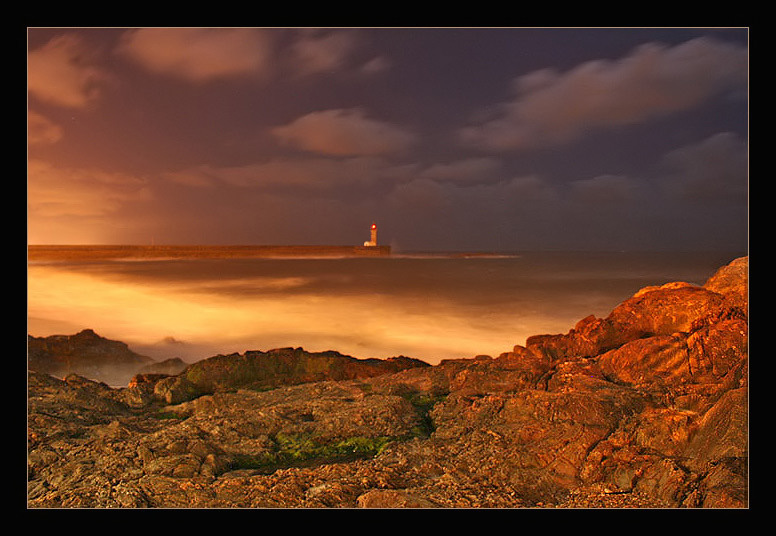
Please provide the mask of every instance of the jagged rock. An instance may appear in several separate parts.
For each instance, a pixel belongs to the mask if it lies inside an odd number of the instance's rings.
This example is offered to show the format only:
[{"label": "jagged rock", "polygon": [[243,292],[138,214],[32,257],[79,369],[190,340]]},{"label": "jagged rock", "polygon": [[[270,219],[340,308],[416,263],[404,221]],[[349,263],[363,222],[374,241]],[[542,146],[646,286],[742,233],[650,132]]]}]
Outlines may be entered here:
[{"label": "jagged rock", "polygon": [[[748,350],[748,322],[741,317],[728,320],[722,320],[713,324],[699,328],[688,336],[686,340],[690,373],[696,382],[705,381],[712,383],[721,381],[734,371],[744,372]],[[739,374],[739,379],[744,379],[743,374]]]},{"label": "jagged rock", "polygon": [[183,376],[161,377],[154,384],[153,392],[156,399],[159,399],[168,404],[178,404],[198,397],[205,393],[203,390]]},{"label": "jagged rock", "polygon": [[338,381],[359,378],[366,378],[399,371],[404,369],[429,367],[430,365],[422,361],[404,357],[395,357],[384,360],[376,359],[358,359],[332,351],[324,352],[307,352],[300,348],[282,348],[266,352],[250,351],[242,354],[219,355],[191,364],[180,375],[202,392],[214,392],[218,390],[241,388],[263,389],[309,382],[332,380]]},{"label": "jagged rock", "polygon": [[151,363],[141,368],[137,372],[137,374],[155,374],[178,375],[189,365],[180,358],[170,358],[163,361]]},{"label": "jagged rock", "polygon": [[678,333],[674,335],[659,335],[627,342],[618,348],[604,353],[597,358],[597,364],[605,376],[614,381],[642,387],[648,389],[655,385],[659,386],[668,384],[685,383],[692,380],[692,371],[690,367],[686,336]]},{"label": "jagged rock", "polygon": [[140,355],[130,350],[125,343],[104,338],[98,335],[92,329],[86,329],[74,335],[57,335],[41,338],[28,336],[28,369],[60,377],[70,374],[76,374],[113,385],[126,385],[127,381],[142,367],[152,362],[151,358]]},{"label": "jagged rock", "polygon": [[557,360],[572,356],[590,357],[618,347],[629,341],[652,335],[670,335],[677,332],[690,332],[695,324],[707,319],[736,316],[746,318],[746,305],[748,301],[748,257],[742,257],[719,269],[702,287],[683,282],[673,282],[658,286],[645,287],[617,307],[604,319],[589,316],[579,321],[576,326],[565,335],[538,335],[527,338],[526,347],[530,350]]},{"label": "jagged rock", "polygon": [[170,376],[169,374],[161,373],[140,373],[133,376],[129,382],[127,387],[130,389],[134,389],[153,388],[159,381]]},{"label": "jagged rock", "polygon": [[690,468],[699,471],[706,469],[709,464],[713,464],[725,459],[747,457],[748,431],[748,394],[746,388],[739,388],[725,392],[713,407],[706,412],[697,424],[697,430],[682,454]]},{"label": "jagged rock", "polygon": [[642,291],[615,308],[606,320],[618,331],[620,341],[627,341],[646,336],[661,335],[668,335],[679,332],[689,332],[694,324],[701,319],[717,312],[724,305],[724,297],[717,293],[688,284],[666,284],[654,290]]},{"label": "jagged rock", "polygon": [[748,257],[741,257],[718,269],[716,273],[709,278],[704,285],[705,288],[723,295],[727,298],[732,306],[746,309],[748,305],[748,295],[749,291],[748,282]]},{"label": "jagged rock", "polygon": [[499,356],[446,360],[432,367],[403,357],[392,360],[358,360],[332,352],[313,354],[297,348],[214,357],[174,375],[137,374],[128,387],[119,389],[72,374],[62,379],[30,371],[28,383],[28,504],[32,507],[218,508],[233,507],[495,508],[527,506],[681,508],[744,508],[748,506],[748,356],[747,259],[739,259],[718,271],[702,288],[684,282],[644,288],[603,318],[587,317],[566,334],[537,336]]},{"label": "jagged rock", "polygon": [[560,361],[574,356],[591,357],[619,347],[628,342],[655,335],[671,335],[678,332],[690,332],[694,324],[710,316],[717,315],[725,308],[725,297],[715,292],[685,283],[669,284],[658,287],[646,287],[615,308],[605,320],[591,316],[584,318],[565,335],[540,335],[529,337],[526,341],[526,347],[533,352],[545,355],[555,361]]}]

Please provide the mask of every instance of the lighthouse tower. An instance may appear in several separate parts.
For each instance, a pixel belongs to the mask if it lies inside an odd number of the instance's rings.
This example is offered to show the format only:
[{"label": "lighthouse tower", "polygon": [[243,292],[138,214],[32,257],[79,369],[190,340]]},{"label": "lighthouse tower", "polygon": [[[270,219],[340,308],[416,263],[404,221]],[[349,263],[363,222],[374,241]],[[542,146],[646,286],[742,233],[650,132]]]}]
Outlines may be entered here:
[{"label": "lighthouse tower", "polygon": [[373,223],[370,228],[371,232],[370,241],[368,241],[364,242],[364,246],[370,247],[375,246],[377,246],[377,227],[375,223]]}]

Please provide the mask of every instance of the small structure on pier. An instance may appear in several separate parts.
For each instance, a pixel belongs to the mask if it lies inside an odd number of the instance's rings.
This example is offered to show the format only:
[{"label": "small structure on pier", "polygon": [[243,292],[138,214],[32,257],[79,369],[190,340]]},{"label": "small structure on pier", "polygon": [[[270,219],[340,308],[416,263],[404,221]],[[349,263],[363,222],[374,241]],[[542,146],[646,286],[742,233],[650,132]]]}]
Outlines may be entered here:
[{"label": "small structure on pier", "polygon": [[370,230],[371,232],[369,241],[364,242],[364,246],[367,247],[373,247],[377,246],[377,227],[375,223],[372,223]]}]

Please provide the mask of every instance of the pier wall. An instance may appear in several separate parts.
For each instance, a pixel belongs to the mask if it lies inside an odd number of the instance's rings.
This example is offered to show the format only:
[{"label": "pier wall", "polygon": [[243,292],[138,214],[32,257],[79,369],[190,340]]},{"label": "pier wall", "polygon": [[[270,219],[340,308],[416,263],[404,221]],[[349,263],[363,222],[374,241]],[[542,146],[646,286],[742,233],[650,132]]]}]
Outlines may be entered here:
[{"label": "pier wall", "polygon": [[178,246],[174,245],[144,246],[130,245],[126,246],[116,245],[28,245],[28,261],[77,259],[84,260],[173,258],[262,258],[327,257],[377,257],[391,255],[391,246],[248,246]]}]

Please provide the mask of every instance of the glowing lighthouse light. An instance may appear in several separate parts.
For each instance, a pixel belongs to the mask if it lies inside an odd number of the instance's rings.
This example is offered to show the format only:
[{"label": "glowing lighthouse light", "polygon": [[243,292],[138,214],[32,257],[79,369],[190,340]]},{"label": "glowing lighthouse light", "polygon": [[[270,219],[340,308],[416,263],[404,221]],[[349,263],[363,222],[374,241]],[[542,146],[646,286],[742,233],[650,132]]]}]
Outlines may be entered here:
[{"label": "glowing lighthouse light", "polygon": [[370,228],[371,232],[371,237],[369,241],[364,242],[364,246],[369,247],[377,246],[377,227],[375,223],[373,223]]}]

